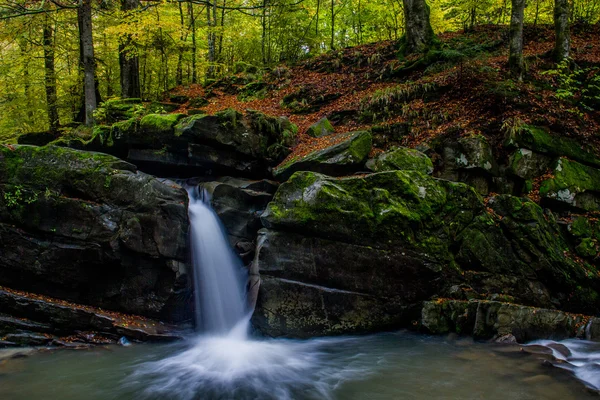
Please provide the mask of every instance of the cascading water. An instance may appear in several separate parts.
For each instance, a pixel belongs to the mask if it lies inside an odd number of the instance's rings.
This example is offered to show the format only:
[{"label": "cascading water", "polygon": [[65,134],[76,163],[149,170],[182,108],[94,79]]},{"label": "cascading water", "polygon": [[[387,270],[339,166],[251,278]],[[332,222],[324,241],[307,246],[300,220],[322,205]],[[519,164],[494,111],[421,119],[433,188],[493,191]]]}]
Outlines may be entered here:
[{"label": "cascading water", "polygon": [[199,190],[198,186],[186,186],[189,198],[189,215],[191,227],[191,242],[195,295],[196,323],[201,332],[208,334],[222,334],[230,333],[236,325],[241,334],[245,334],[245,330],[240,324],[245,325],[247,310],[246,304],[245,287],[247,276],[239,259],[232,251],[218,217],[210,206],[209,194],[204,190]]}]

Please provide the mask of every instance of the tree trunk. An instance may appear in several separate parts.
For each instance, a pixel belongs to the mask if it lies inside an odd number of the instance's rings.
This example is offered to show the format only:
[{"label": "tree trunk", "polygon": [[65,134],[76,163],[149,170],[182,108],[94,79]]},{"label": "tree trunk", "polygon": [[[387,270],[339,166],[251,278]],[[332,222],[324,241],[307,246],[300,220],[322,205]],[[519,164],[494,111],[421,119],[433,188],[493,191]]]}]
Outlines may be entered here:
[{"label": "tree trunk", "polygon": [[554,55],[557,62],[561,62],[570,56],[570,39],[569,6],[569,0],[555,0],[554,13],[554,17],[556,41],[555,46]]},{"label": "tree trunk", "polygon": [[196,38],[196,24],[194,10],[194,5],[190,2],[188,5],[189,9],[192,38],[192,55],[191,53],[192,59],[192,83],[197,83],[197,74],[196,55],[197,51]]},{"label": "tree trunk", "polygon": [[93,114],[97,106],[96,90],[95,83],[95,65],[93,41],[92,30],[92,15],[91,0],[80,0],[78,10],[80,24],[79,26],[81,42],[81,51],[83,63],[84,75],[84,93],[85,115],[85,125],[89,126],[93,125],[94,119]]},{"label": "tree trunk", "polygon": [[430,9],[425,0],[403,0],[406,32],[405,37],[405,53],[407,54],[425,51],[429,46],[434,38],[434,33],[430,21]]},{"label": "tree trunk", "polygon": [[[140,79],[139,72],[139,58],[137,52],[134,48],[135,45],[130,34],[126,34],[119,45],[119,57],[120,75],[121,97],[124,98],[137,98],[141,97]],[[139,0],[121,0],[121,7],[122,11],[127,12],[137,9],[140,5]]]},{"label": "tree trunk", "polygon": [[208,39],[208,47],[207,60],[209,64],[206,75],[206,79],[214,79],[215,75],[215,68],[214,64],[215,60],[215,36],[212,22],[211,13],[211,4],[208,4],[206,8],[207,12]]},{"label": "tree trunk", "polygon": [[330,46],[332,51],[333,50],[335,49],[334,45],[335,33],[335,21],[334,4],[335,6],[334,0],[331,0],[331,41]]},{"label": "tree trunk", "polygon": [[524,70],[523,47],[523,31],[524,11],[526,0],[512,0],[512,11],[509,36],[510,43],[509,56],[509,66],[512,76],[518,80],[522,80]]},{"label": "tree trunk", "polygon": [[55,67],[54,44],[54,32],[49,19],[48,15],[46,15],[43,28],[43,45],[44,55],[45,77],[45,87],[49,127],[49,131],[55,133],[57,132],[60,124],[59,119],[57,103],[56,76]]},{"label": "tree trunk", "polygon": [[184,15],[181,1],[178,4],[179,9],[180,23],[180,28],[181,30],[179,40],[178,59],[176,71],[176,86],[179,86],[183,84],[183,64],[184,42],[185,38],[184,34],[185,26]]}]

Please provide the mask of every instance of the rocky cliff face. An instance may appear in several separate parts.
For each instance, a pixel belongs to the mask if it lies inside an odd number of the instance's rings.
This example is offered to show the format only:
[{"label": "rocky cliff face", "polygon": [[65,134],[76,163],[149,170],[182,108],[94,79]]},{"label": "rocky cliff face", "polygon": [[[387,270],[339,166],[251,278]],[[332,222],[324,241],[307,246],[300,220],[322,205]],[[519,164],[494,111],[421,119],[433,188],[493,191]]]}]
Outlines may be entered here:
[{"label": "rocky cliff face", "polygon": [[273,336],[305,336],[367,331],[417,324],[421,316],[414,311],[431,298],[498,300],[533,306],[595,313],[599,311],[597,300],[600,280],[593,265],[581,262],[571,254],[572,245],[552,214],[546,213],[532,201],[507,195],[492,196],[485,203],[471,186],[432,178],[418,171],[392,171],[362,176],[335,178],[309,172],[299,172],[281,186],[262,217],[266,229],[261,232],[254,268],[260,272],[263,282],[254,321],[261,330]]},{"label": "rocky cliff face", "polygon": [[51,146],[46,147],[19,146],[0,148],[0,285],[109,309],[169,320],[183,320],[189,311],[188,300],[192,297],[187,277],[187,196],[184,190],[172,183],[164,182],[138,171],[135,166],[112,156]]}]

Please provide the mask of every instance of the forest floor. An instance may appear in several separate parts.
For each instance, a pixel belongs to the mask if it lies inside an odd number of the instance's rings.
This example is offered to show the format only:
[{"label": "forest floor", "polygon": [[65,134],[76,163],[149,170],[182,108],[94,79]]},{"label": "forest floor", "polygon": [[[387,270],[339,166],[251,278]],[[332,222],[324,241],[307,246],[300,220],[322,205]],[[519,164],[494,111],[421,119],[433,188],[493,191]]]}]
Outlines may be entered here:
[{"label": "forest floor", "polygon": [[[280,66],[263,73],[251,69],[205,86],[197,85],[176,88],[170,95],[183,95],[193,99],[202,98],[208,101],[201,109],[210,114],[228,108],[239,110],[252,109],[276,116],[286,116],[299,127],[299,140],[291,157],[304,155],[311,151],[331,144],[332,137],[314,138],[306,134],[307,127],[327,116],[339,133],[376,127],[379,132],[393,132],[383,140],[375,140],[375,152],[397,145],[412,147],[439,137],[484,134],[493,145],[500,147],[507,132],[525,123],[546,127],[552,131],[600,147],[600,115],[599,111],[600,88],[594,79],[600,84],[600,26],[574,26],[572,30],[572,57],[580,72],[574,74],[570,68],[559,69],[549,55],[554,43],[553,27],[525,27],[525,52],[527,73],[523,83],[511,79],[508,70],[508,26],[481,26],[470,32],[452,32],[439,35],[441,45],[439,50],[420,60],[414,56],[399,60],[397,53],[397,42],[381,42],[343,49],[305,60],[293,66]],[[409,127],[404,135],[394,135],[399,126]],[[192,106],[188,101],[177,111],[184,112]]]}]

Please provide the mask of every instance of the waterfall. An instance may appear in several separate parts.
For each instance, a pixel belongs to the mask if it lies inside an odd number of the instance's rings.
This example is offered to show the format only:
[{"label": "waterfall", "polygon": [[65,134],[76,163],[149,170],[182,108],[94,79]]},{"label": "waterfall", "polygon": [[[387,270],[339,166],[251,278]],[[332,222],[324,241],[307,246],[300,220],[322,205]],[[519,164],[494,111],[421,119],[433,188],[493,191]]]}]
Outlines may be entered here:
[{"label": "waterfall", "polygon": [[191,228],[191,244],[195,293],[196,325],[203,333],[217,335],[232,333],[245,336],[247,329],[247,321],[246,290],[247,274],[238,256],[234,254],[229,244],[224,230],[218,217],[210,205],[210,197],[206,189],[199,190],[198,186],[185,185],[189,198],[189,216]]}]

